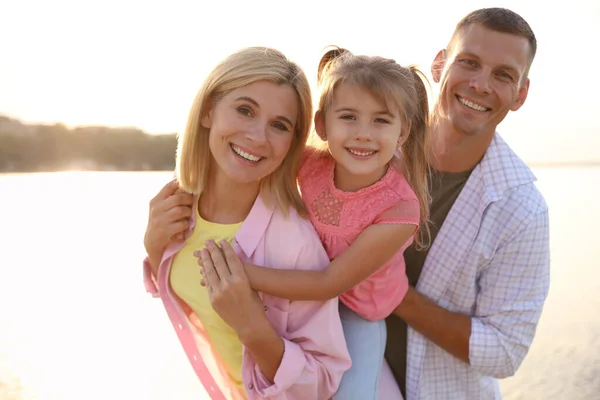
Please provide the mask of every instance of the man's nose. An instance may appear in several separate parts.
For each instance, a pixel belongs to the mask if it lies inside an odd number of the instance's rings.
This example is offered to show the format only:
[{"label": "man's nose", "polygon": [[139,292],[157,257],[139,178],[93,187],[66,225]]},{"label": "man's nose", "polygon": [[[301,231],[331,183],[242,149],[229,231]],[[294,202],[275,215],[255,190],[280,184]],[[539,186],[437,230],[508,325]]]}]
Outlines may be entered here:
[{"label": "man's nose", "polygon": [[491,93],[491,87],[490,82],[491,78],[491,73],[483,69],[470,79],[470,86],[478,93],[483,94],[487,94]]}]

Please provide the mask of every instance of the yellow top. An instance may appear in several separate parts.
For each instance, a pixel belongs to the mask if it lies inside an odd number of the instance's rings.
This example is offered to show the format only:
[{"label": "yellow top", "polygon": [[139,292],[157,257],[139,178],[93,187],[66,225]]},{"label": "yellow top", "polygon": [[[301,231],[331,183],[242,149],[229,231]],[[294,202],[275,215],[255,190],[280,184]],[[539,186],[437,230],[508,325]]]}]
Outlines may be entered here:
[{"label": "yellow top", "polygon": [[187,240],[184,246],[174,257],[170,274],[170,283],[173,290],[181,300],[185,302],[194,312],[203,325],[209,340],[215,351],[220,358],[232,382],[245,393],[242,381],[241,367],[242,363],[242,345],[235,331],[221,319],[219,315],[212,308],[206,287],[200,284],[201,279],[200,268],[192,252],[202,249],[208,240],[214,240],[217,244],[222,240],[232,241],[242,223],[232,224],[220,224],[207,221],[201,218],[196,208],[196,224],[192,234]]}]

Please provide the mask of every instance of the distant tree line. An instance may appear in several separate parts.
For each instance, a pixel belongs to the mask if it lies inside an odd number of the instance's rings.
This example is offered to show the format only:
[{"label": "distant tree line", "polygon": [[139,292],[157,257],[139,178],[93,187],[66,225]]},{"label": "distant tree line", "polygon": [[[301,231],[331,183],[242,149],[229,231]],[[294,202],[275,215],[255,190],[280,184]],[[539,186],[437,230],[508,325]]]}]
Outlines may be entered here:
[{"label": "distant tree line", "polygon": [[31,172],[73,170],[106,170],[110,171],[173,170],[175,164],[176,134],[151,135],[134,128],[83,127],[69,128],[61,124],[48,125],[28,124],[0,115],[0,172]]}]

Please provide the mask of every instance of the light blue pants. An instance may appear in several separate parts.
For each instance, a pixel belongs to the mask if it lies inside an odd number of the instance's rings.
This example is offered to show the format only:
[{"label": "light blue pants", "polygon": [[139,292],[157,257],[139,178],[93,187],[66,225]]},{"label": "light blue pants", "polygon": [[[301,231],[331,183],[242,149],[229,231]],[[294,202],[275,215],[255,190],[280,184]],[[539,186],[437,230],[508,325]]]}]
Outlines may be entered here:
[{"label": "light blue pants", "polygon": [[352,361],[352,367],[344,374],[338,392],[333,396],[333,400],[377,400],[380,373],[383,360],[386,341],[386,332],[385,320],[371,322],[361,317],[340,302],[340,315],[347,345]]}]

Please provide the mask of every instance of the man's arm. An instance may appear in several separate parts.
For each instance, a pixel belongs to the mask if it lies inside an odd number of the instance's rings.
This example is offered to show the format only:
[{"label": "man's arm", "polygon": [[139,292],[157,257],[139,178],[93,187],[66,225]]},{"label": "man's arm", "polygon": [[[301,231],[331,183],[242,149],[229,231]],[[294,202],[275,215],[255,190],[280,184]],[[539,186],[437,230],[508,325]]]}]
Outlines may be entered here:
[{"label": "man's arm", "polygon": [[447,352],[468,363],[482,374],[499,378],[507,377],[513,375],[521,364],[531,345],[549,287],[549,231],[548,214],[546,210],[533,216],[529,223],[508,242],[498,250],[490,263],[481,274],[474,315],[469,316],[448,311],[414,289],[410,289],[402,302],[393,312],[410,326]]},{"label": "man's arm", "polygon": [[394,314],[404,320],[408,325],[451,354],[467,363],[469,362],[469,340],[471,333],[471,319],[469,316],[451,312],[439,306],[429,298],[423,295],[413,288],[409,289],[400,305],[395,309]]}]

